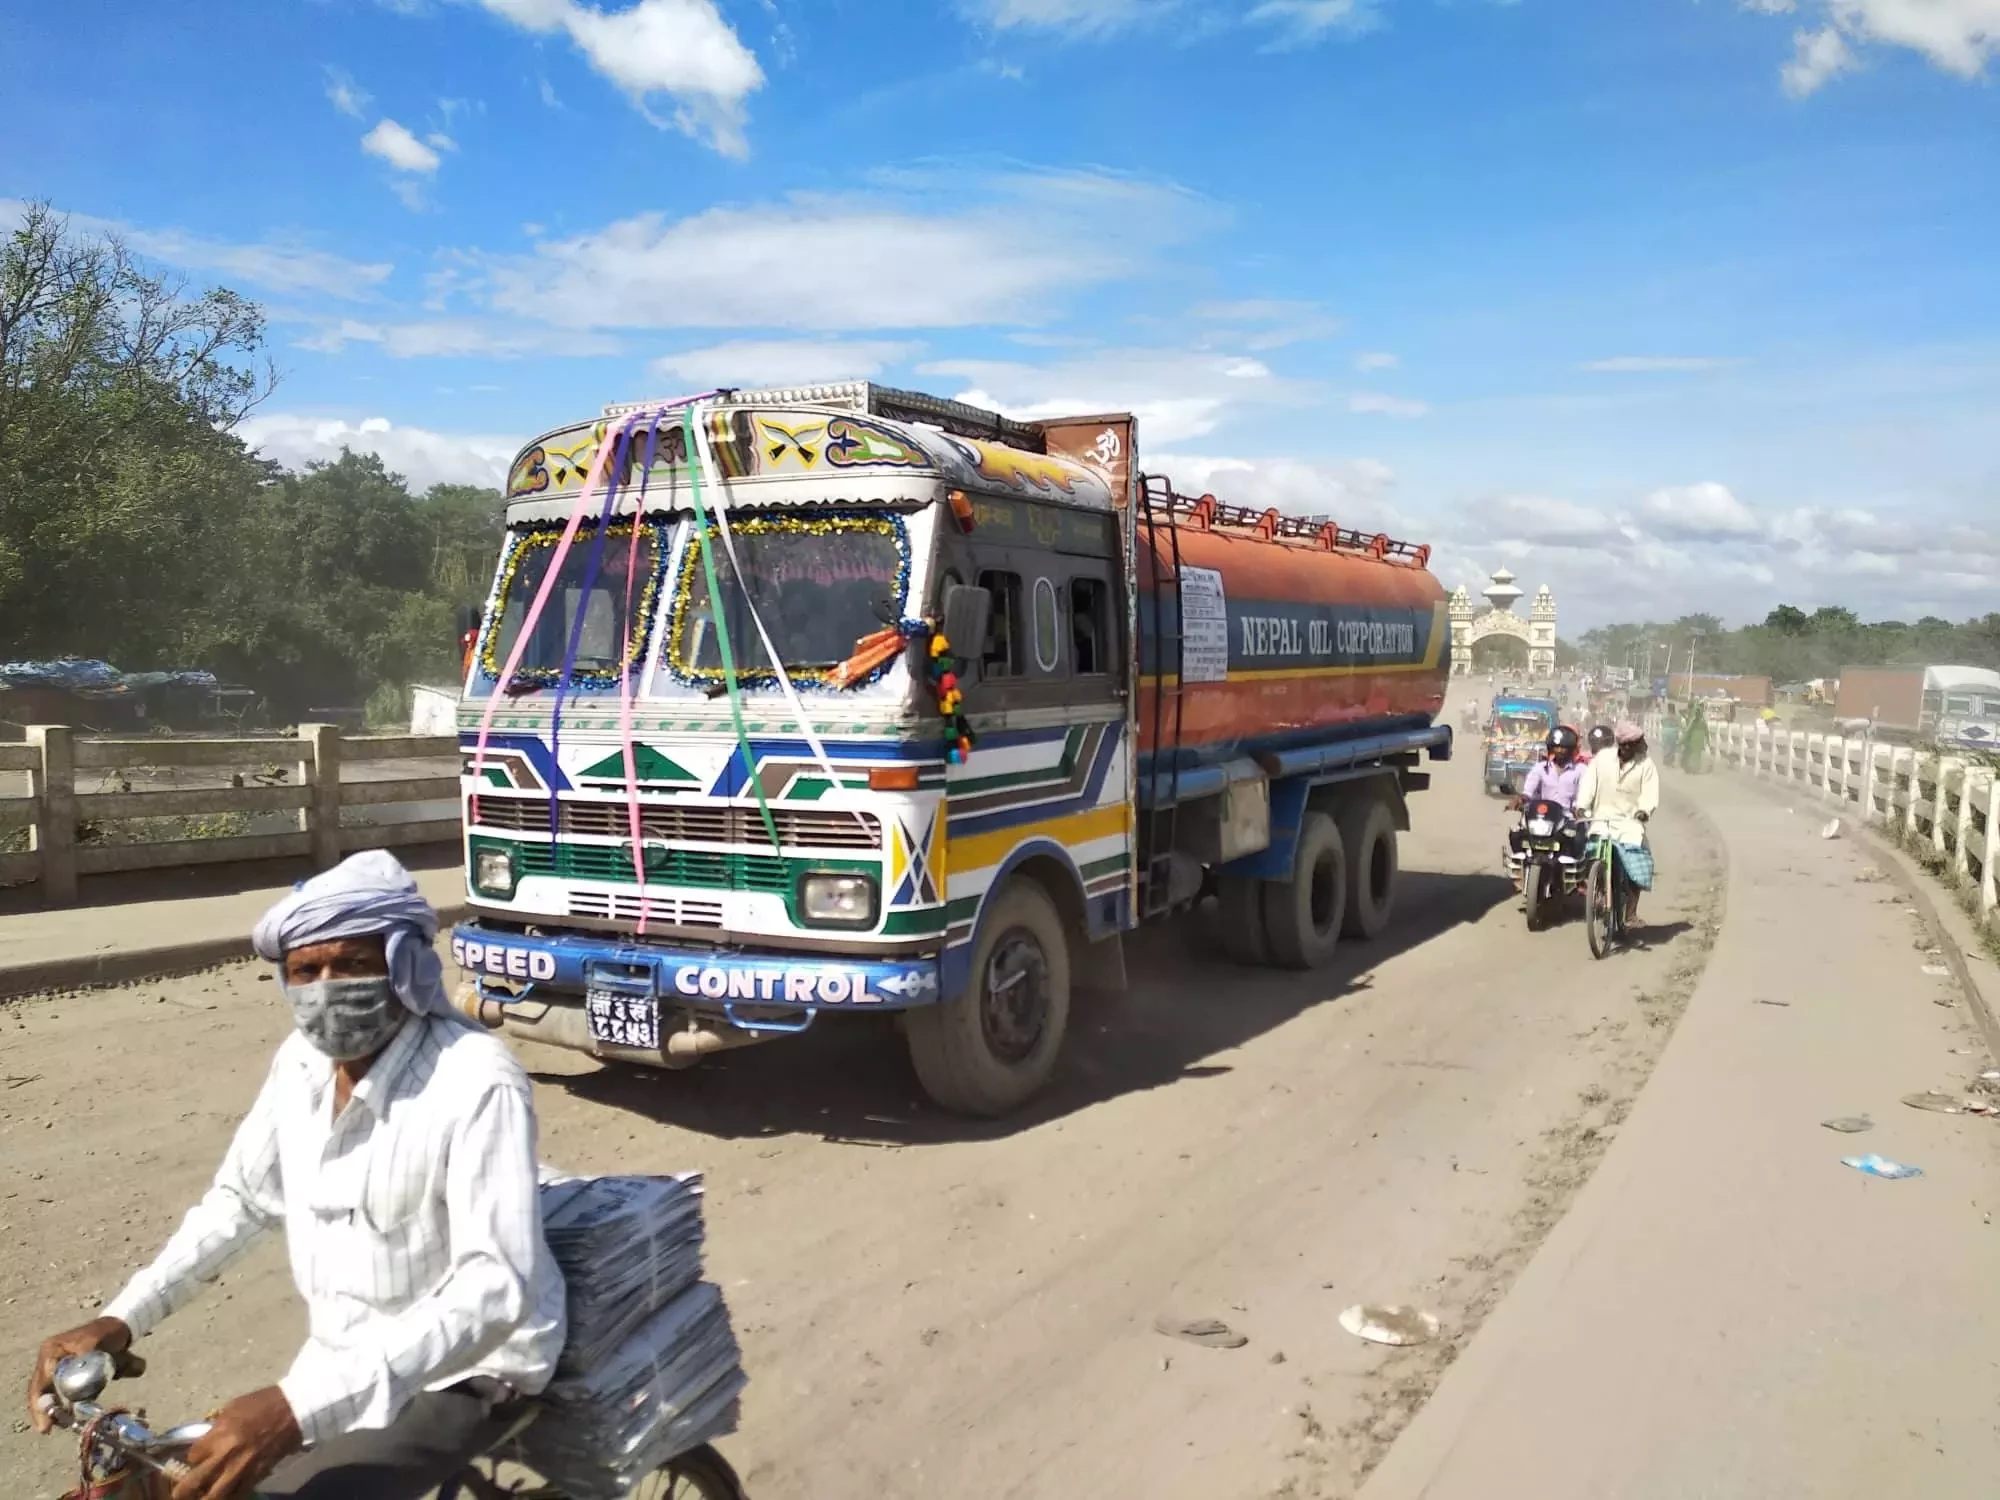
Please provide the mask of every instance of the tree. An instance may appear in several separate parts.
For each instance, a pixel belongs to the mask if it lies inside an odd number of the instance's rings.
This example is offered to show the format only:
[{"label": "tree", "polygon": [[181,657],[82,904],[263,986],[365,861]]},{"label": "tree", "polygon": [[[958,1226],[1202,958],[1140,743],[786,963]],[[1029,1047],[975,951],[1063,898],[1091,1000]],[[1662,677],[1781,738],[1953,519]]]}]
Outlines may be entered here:
[{"label": "tree", "polygon": [[144,271],[114,237],[77,235],[44,205],[34,205],[0,248],[0,610],[11,654],[62,652],[119,657],[128,666],[155,665],[175,647],[171,621],[198,607],[239,503],[251,492],[263,468],[230,432],[272,387],[270,368],[259,363],[264,324],[260,309],[225,289],[190,295],[182,283]]},{"label": "tree", "polygon": [[1804,611],[1786,603],[1773,609],[1764,621],[1764,628],[1786,636],[1797,637],[1809,632],[1811,621]]}]

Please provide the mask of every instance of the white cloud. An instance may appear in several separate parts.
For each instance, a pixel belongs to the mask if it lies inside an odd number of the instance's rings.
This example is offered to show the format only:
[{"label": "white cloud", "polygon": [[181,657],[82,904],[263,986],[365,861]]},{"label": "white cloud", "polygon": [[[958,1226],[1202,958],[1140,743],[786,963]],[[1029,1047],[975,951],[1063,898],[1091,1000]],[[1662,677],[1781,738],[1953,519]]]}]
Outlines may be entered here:
[{"label": "white cloud", "polygon": [[538,78],[538,89],[541,102],[550,109],[561,110],[563,106],[559,97],[550,81],[545,76]]},{"label": "white cloud", "polygon": [[1250,458],[1149,452],[1144,459],[1148,470],[1168,476],[1180,494],[1197,496],[1209,492],[1225,503],[1259,509],[1274,508],[1287,515],[1326,516],[1341,525],[1372,532],[1399,524],[1386,503],[1398,480],[1390,466],[1371,459],[1317,462],[1283,457]]},{"label": "white cloud", "polygon": [[1208,435],[1233,415],[1260,409],[1305,406],[1317,398],[1316,390],[1304,383],[1270,374],[1251,378],[1239,373],[1243,360],[1204,351],[1149,347],[1091,350],[1045,365],[986,359],[942,359],[917,366],[918,375],[955,382],[954,396],[1028,421],[1087,412],[1131,411],[1139,418],[1142,443],[1147,450]]},{"label": "white cloud", "polygon": [[1348,397],[1348,409],[1355,414],[1388,416],[1399,419],[1413,419],[1422,417],[1430,413],[1430,407],[1422,401],[1373,392],[1355,392]]},{"label": "white cloud", "polygon": [[1763,536],[1766,525],[1724,485],[1712,481],[1690,485],[1657,489],[1647,496],[1640,506],[1641,521],[1653,534],[1673,539],[1718,540]]},{"label": "white cloud", "polygon": [[1330,337],[1342,331],[1342,320],[1329,314],[1316,302],[1269,299],[1245,299],[1202,303],[1191,310],[1192,316],[1200,321],[1232,325],[1231,338],[1246,347],[1260,351],[1274,350],[1299,342]]},{"label": "white cloud", "polygon": [[650,108],[654,95],[666,95],[674,101],[671,123],[690,136],[703,137],[725,156],[747,155],[745,100],[765,82],[762,69],[711,0],[639,0],[625,9],[608,11],[573,0],[479,0],[488,11],[535,34],[566,33],[593,69],[623,90],[648,119],[659,125]]},{"label": "white cloud", "polygon": [[384,118],[363,137],[361,144],[364,151],[381,159],[399,171],[423,175],[434,174],[440,164],[439,154],[394,119]]},{"label": "white cloud", "polygon": [[1366,373],[1400,368],[1400,360],[1395,354],[1381,351],[1365,351],[1356,356],[1353,363],[1355,370]]},{"label": "white cloud", "polygon": [[1505,494],[1478,503],[1478,517],[1488,535],[1510,541],[1558,548],[1620,548],[1632,539],[1617,515],[1554,496]]},{"label": "white cloud", "polygon": [[[247,243],[221,241],[180,229],[149,229],[76,212],[64,215],[71,228],[81,233],[115,235],[141,256],[186,270],[212,273],[277,293],[323,295],[348,300],[367,299],[394,270],[389,262],[360,262],[282,240]],[[28,205],[18,200],[0,198],[0,228],[10,228],[24,216]]]},{"label": "white cloud", "polygon": [[514,322],[495,324],[469,319],[442,319],[383,324],[345,318],[321,323],[306,336],[295,341],[297,347],[324,353],[340,353],[350,344],[369,344],[396,358],[454,357],[581,357],[614,355],[623,351],[619,339],[599,333],[548,328]]},{"label": "white cloud", "polygon": [[1280,27],[1285,41],[1300,44],[1315,42],[1337,33],[1356,34],[1372,29],[1380,22],[1373,0],[1262,0],[1248,11],[1248,21]]},{"label": "white cloud", "polygon": [[1585,371],[1605,373],[1690,373],[1725,368],[1738,362],[1732,358],[1705,356],[1631,356],[1627,355],[1590,361],[1580,367]]},{"label": "white cloud", "polygon": [[443,433],[418,427],[400,426],[381,416],[355,420],[283,413],[258,413],[245,420],[237,430],[246,443],[267,457],[296,470],[309,462],[337,460],[342,448],[378,454],[389,469],[403,474],[419,492],[437,483],[472,483],[498,488],[503,484],[507,469],[522,440],[516,437]]},{"label": "white cloud", "polygon": [[1171,7],[1171,0],[976,0],[968,7],[974,15],[996,27],[1056,30],[1082,35],[1103,34],[1143,21]]},{"label": "white cloud", "polygon": [[1064,293],[1135,271],[1146,251],[1183,233],[1202,210],[1178,189],[1083,173],[1020,174],[968,183],[980,200],[954,205],[943,184],[926,181],[920,194],[852,191],[837,196],[797,195],[783,202],[748,207],[718,206],[679,220],[644,213],[568,239],[542,242],[526,257],[467,257],[484,272],[484,294],[502,311],[564,326],[695,327],[827,331],[933,328],[1036,321]]},{"label": "white cloud", "polygon": [[1977,76],[2000,45],[2000,0],[1832,0],[1830,11],[1841,29],[1855,38],[1905,47],[1921,52],[1938,67],[1967,78]]},{"label": "white cloud", "polygon": [[1781,69],[1781,79],[1784,91],[1794,97],[1805,97],[1834,77],[1855,67],[1855,59],[1842,33],[1832,25],[1815,30],[1801,30],[1796,32],[1794,58]]},{"label": "white cloud", "polygon": [[[1794,57],[1780,70],[1784,90],[1797,97],[1811,94],[1831,79],[1860,65],[1855,46],[1882,45],[1914,50],[1940,69],[1966,79],[1977,78],[2000,46],[2000,0],[1814,0],[1822,24],[1794,31]],[[1743,8],[1769,15],[1792,14],[1800,8],[1795,0],[1738,0]]]},{"label": "white cloud", "polygon": [[740,388],[787,385],[878,377],[887,366],[905,361],[922,350],[919,344],[889,341],[785,340],[739,340],[662,356],[649,367],[658,378],[678,381],[691,389]]},{"label": "white cloud", "polygon": [[452,138],[440,131],[431,131],[424,139],[426,144],[438,151],[449,151],[454,152],[458,149],[456,143]]},{"label": "white cloud", "polygon": [[357,85],[350,75],[343,70],[329,66],[324,71],[326,96],[335,109],[341,113],[357,119],[364,118],[372,97]]}]

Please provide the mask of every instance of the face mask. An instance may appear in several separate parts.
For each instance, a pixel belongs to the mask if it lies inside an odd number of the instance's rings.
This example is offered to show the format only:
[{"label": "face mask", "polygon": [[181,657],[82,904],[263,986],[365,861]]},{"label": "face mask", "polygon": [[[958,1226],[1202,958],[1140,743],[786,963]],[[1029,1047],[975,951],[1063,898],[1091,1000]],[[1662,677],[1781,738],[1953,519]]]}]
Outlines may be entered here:
[{"label": "face mask", "polygon": [[324,980],[285,989],[292,1006],[296,1027],[316,1049],[337,1062],[353,1061],[379,1051],[394,1035],[409,1015],[386,976]]}]

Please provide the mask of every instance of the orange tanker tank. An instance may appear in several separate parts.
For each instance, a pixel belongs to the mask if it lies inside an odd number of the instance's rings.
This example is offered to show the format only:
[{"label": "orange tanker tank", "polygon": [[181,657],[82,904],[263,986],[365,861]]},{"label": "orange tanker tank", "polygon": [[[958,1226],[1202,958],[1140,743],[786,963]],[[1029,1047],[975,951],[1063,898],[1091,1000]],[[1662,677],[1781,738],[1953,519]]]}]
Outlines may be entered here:
[{"label": "orange tanker tank", "polygon": [[1449,623],[1445,591],[1427,566],[1430,549],[1293,518],[1167,495],[1154,479],[1139,517],[1140,748],[1148,762],[1158,742],[1180,747],[1170,762],[1193,765],[1300,745],[1429,726],[1442,710],[1449,668]]}]

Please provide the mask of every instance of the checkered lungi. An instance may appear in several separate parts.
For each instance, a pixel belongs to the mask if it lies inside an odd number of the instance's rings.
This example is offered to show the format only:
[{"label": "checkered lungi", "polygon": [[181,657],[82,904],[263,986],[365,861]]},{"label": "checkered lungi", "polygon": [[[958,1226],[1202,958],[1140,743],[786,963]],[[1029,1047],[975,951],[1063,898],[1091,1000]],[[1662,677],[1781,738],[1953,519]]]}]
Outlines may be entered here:
[{"label": "checkered lungi", "polygon": [[1636,844],[1618,843],[1615,848],[1629,882],[1641,890],[1650,890],[1654,882],[1655,867],[1654,858],[1649,847],[1643,843]]}]

